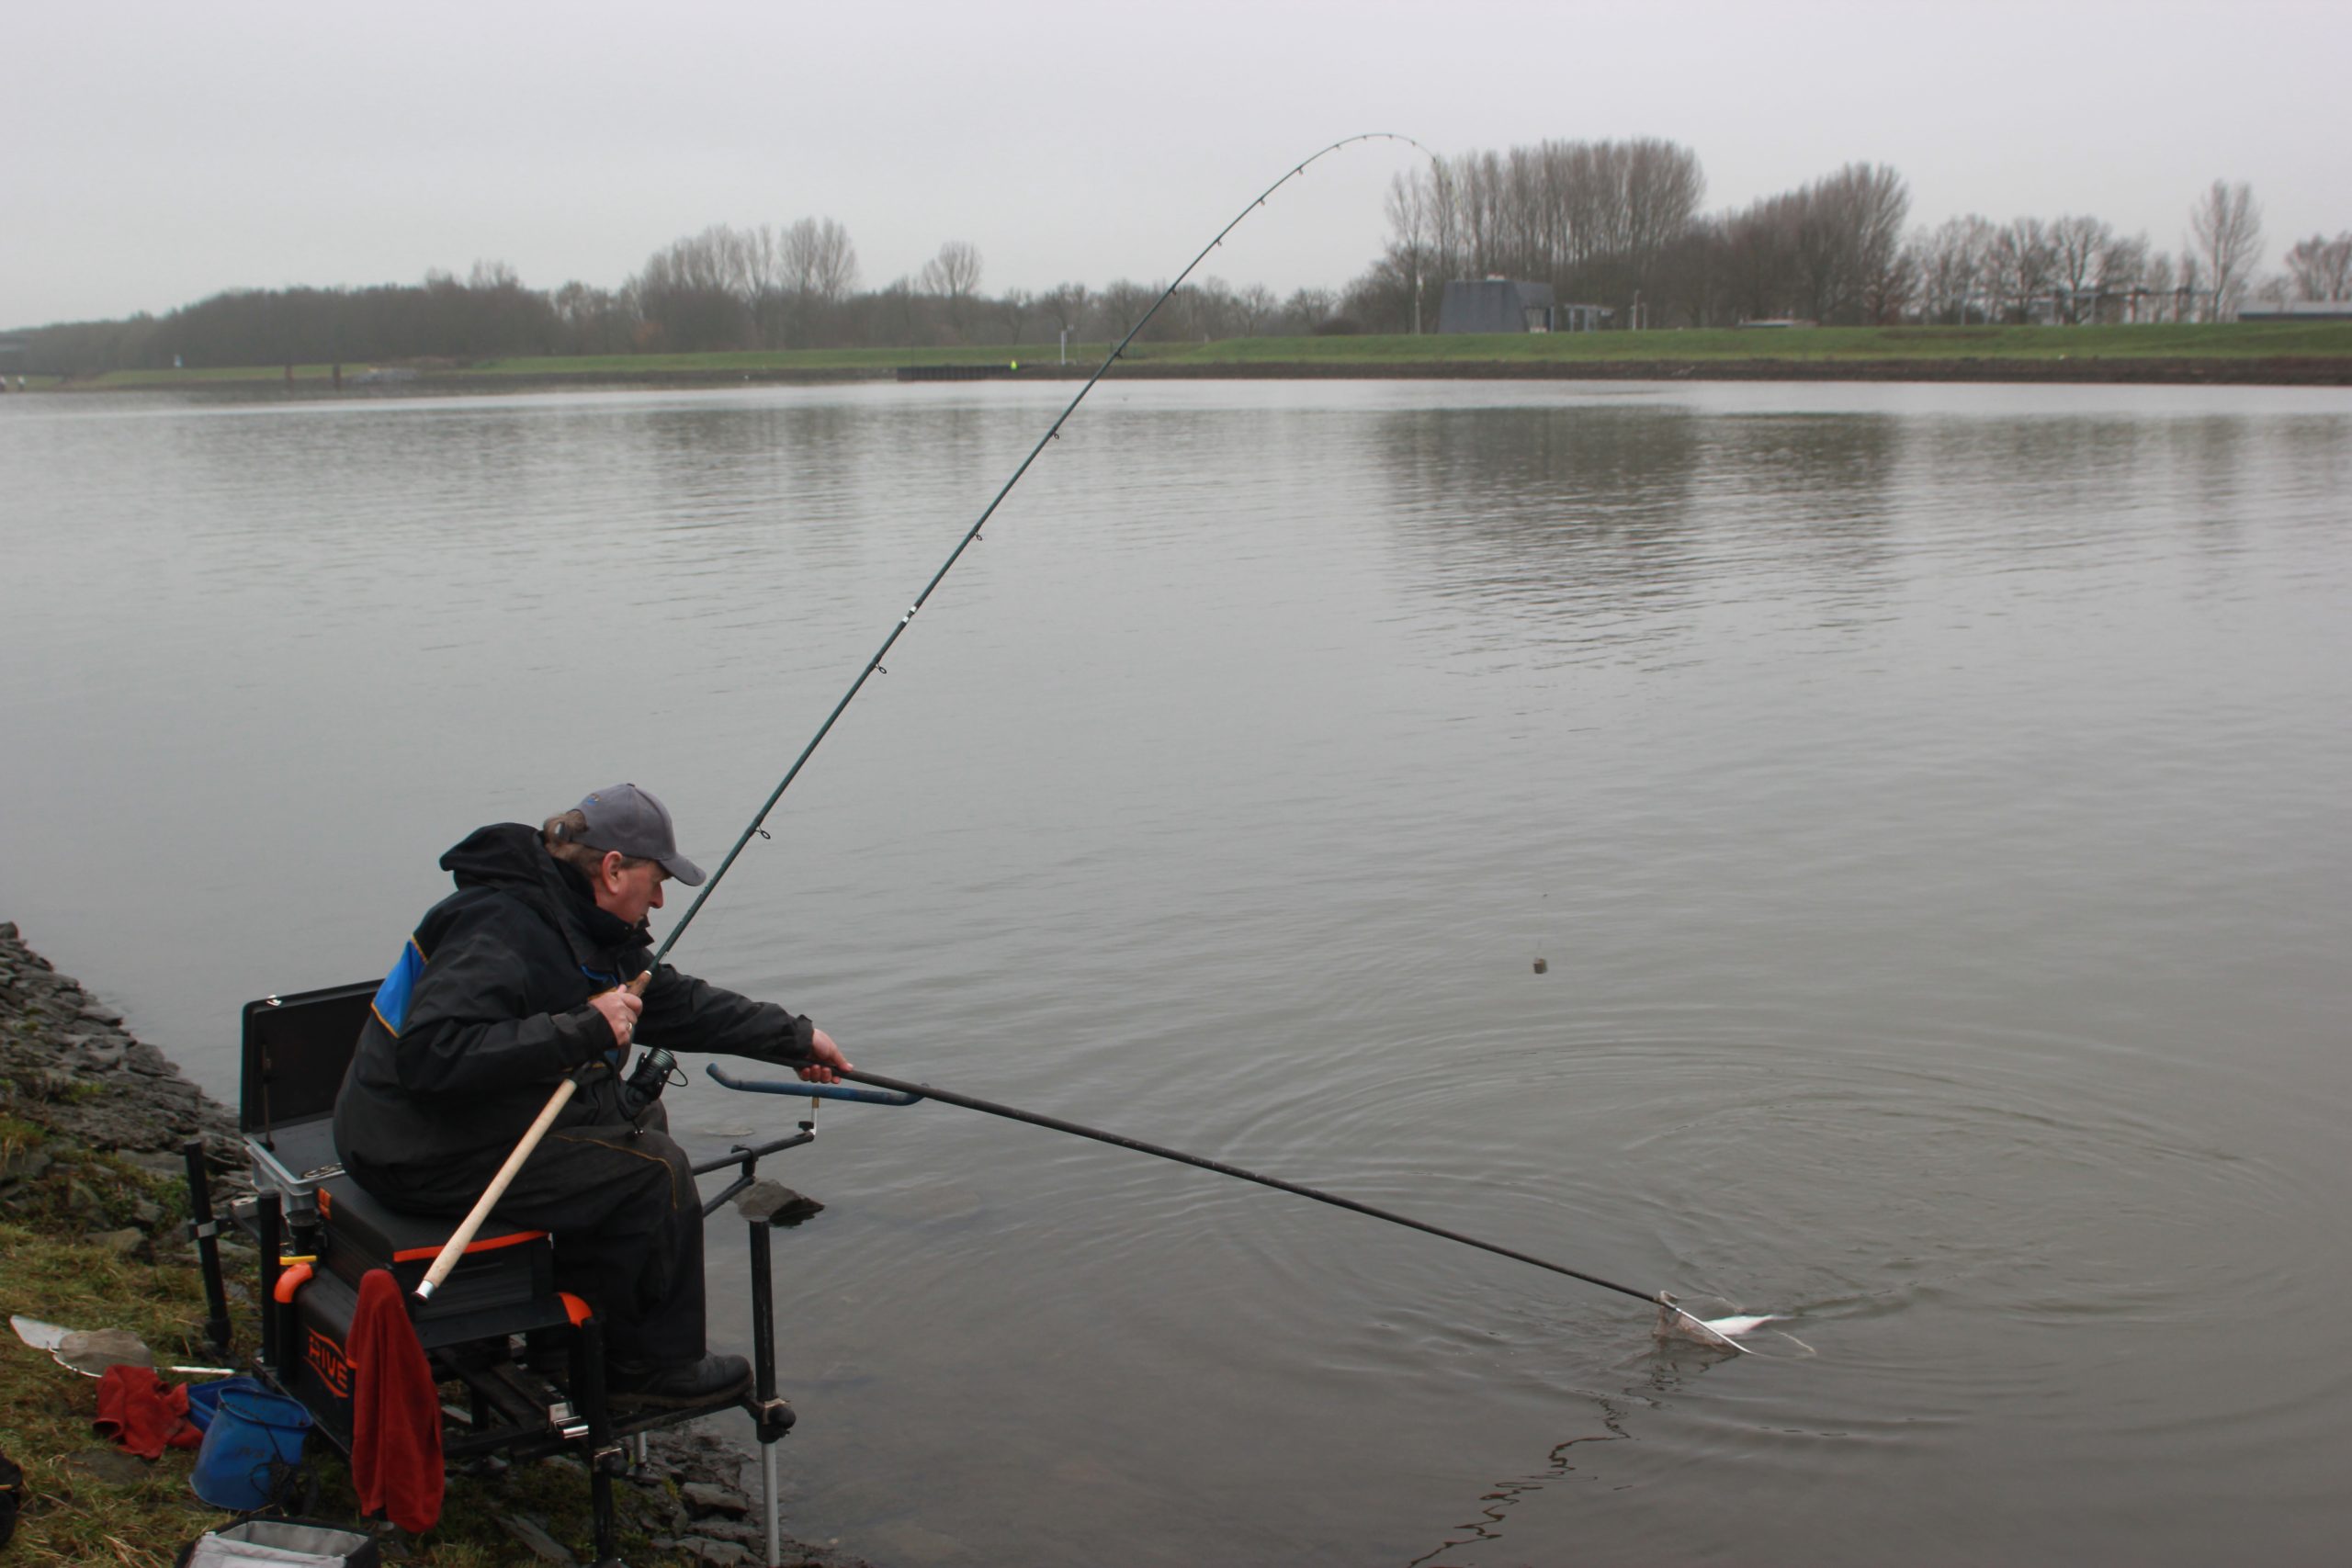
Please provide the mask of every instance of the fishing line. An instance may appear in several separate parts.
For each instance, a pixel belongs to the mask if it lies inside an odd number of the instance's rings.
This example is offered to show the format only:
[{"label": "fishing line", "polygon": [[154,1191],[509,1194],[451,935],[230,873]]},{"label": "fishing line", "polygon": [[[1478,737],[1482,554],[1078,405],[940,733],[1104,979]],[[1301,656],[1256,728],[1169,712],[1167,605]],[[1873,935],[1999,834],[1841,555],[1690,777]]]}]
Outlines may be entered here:
[{"label": "fishing line", "polygon": [[1342,138],[1297,164],[1236,215],[1157,298],[1103,359],[1008,478],[863,667],[651,957],[650,965],[657,966],[680,939],[753,836],[762,834],[763,823],[872,674],[882,671],[882,660],[972,543],[979,539],[984,525],[1097,383],[1125,352],[1146,325],[1227,235],[1285,185],[1301,176],[1317,161],[1353,143],[1376,140],[1400,141],[1429,155],[1429,149],[1401,133],[1371,132]]},{"label": "fishing line", "polygon": [[[1648,1292],[1488,1241],[1342,1196],[1209,1158],[1044,1114],[921,1083],[910,1082],[860,1069],[841,1069],[836,1076],[888,1092],[888,1103],[908,1103],[927,1099],[1145,1154],[1297,1195],[1473,1247],[1617,1292],[1658,1307],[1657,1336],[1689,1340],[1713,1348],[1752,1353],[1734,1337],[1768,1319],[1702,1320],[1682,1308],[1668,1292]],[[797,1082],[741,1079],[712,1063],[704,1069],[711,1078],[728,1088],[745,1091],[799,1095],[812,1099],[839,1098],[881,1100],[885,1097]]]}]

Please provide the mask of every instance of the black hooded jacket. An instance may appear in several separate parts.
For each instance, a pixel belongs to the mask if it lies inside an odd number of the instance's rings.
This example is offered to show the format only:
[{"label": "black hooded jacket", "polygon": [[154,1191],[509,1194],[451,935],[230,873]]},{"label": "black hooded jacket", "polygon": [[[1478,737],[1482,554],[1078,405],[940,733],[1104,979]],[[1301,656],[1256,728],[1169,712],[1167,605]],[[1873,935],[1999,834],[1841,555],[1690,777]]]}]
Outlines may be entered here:
[{"label": "black hooded jacket", "polygon": [[[387,1201],[437,1201],[481,1186],[527,1128],[566,1073],[616,1048],[611,1029],[588,1000],[647,967],[650,934],[596,907],[586,878],[546,852],[538,829],[510,822],[479,829],[441,858],[459,889],[429,910],[378,997],[338,1097],[334,1129],[340,1157],[361,1184]],[[808,1061],[812,1025],[774,1003],[759,1003],[662,965],[647,987],[636,1043],[796,1064]],[[625,1120],[606,1077],[566,1105],[559,1127]]]}]

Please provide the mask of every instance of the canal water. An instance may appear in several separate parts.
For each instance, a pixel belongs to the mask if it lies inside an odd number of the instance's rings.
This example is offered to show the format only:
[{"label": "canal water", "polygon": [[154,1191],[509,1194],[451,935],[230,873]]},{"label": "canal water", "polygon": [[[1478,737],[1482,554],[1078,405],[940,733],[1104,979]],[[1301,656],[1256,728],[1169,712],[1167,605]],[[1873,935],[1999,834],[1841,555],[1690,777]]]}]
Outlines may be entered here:
[{"label": "canal water", "polygon": [[[673,954],[690,971],[813,1014],[860,1063],[1322,1187],[1713,1310],[1781,1314],[1737,1360],[1654,1346],[1640,1302],[1240,1182],[944,1107],[829,1106],[775,1174],[828,1206],[778,1243],[791,1528],[887,1564],[2204,1562],[2337,1562],[2352,1525],[2352,1366],[2338,1325],[2351,1299],[2352,394],[2280,389],[1104,383],[910,627]],[[227,1100],[243,1000],[378,975],[444,883],[436,856],[480,822],[537,818],[622,778],[656,789],[712,865],[1069,390],[985,385],[305,401],[53,395],[0,401],[0,913]],[[729,1092],[697,1074],[671,1113],[698,1154],[789,1128],[806,1102]],[[744,1343],[743,1240],[714,1220],[714,1339]]]}]

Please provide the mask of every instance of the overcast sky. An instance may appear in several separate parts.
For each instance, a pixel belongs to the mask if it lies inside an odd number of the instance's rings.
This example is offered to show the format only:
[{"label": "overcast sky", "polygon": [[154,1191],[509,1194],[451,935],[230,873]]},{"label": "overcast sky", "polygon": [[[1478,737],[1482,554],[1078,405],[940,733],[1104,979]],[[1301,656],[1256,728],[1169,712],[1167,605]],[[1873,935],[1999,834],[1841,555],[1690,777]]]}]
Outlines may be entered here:
[{"label": "overcast sky", "polygon": [[[838,218],[856,243],[864,288],[914,271],[951,237],[980,248],[986,289],[1170,277],[1226,220],[1299,158],[1354,131],[1396,130],[1446,154],[1552,140],[1665,137],[1697,152],[1713,212],[1864,160],[1892,164],[1910,182],[1913,222],[2085,212],[2177,251],[2191,199],[2216,177],[2251,181],[2264,214],[2266,268],[2298,237],[2352,229],[2352,5],[2343,0],[1972,0],[1960,6],[1787,0],[1578,3],[1200,0],[1148,6],[1016,0],[946,4],[409,0],[398,5],[13,1],[0,28],[0,323],[21,325],[165,310],[227,288],[411,282],[484,258],[510,263],[530,286],[617,285],[656,249],[705,227]],[[1344,285],[1379,249],[1385,186],[1419,154],[1378,141],[1329,158],[1244,226],[1204,270],[1237,285]]]}]

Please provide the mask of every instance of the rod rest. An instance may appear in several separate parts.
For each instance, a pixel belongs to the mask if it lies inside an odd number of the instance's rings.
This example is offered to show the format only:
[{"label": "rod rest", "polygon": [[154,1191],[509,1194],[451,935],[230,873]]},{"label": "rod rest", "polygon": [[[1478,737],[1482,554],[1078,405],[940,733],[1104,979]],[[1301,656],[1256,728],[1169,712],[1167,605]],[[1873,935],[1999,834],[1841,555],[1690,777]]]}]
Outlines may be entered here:
[{"label": "rod rest", "polygon": [[926,1097],[910,1091],[889,1091],[842,1085],[821,1085],[797,1080],[761,1080],[738,1078],[713,1063],[706,1066],[707,1075],[724,1087],[741,1091],[797,1095],[813,1099],[837,1100],[884,1105],[907,1105],[916,1103]]}]

